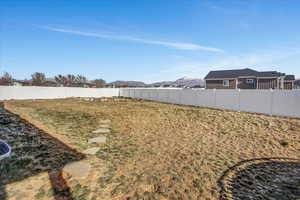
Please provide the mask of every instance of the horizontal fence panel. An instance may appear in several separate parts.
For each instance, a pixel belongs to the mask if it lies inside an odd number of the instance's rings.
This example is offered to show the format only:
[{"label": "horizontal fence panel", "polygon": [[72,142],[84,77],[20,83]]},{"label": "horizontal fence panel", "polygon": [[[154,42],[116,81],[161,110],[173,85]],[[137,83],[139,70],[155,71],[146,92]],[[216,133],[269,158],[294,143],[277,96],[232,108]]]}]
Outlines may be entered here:
[{"label": "horizontal fence panel", "polygon": [[134,98],[134,89],[128,89],[129,93],[129,96],[127,97]]},{"label": "horizontal fence panel", "polygon": [[198,90],[197,95],[197,106],[208,107],[213,108],[217,107],[214,105],[216,104],[215,99],[216,101],[215,96],[215,91],[213,90]]},{"label": "horizontal fence panel", "polygon": [[196,94],[197,91],[196,91],[192,89],[183,89],[181,92],[181,97],[180,104],[187,105],[196,105],[197,101]]},{"label": "horizontal fence panel", "polygon": [[119,96],[119,89],[117,88],[83,88],[61,87],[47,87],[25,86],[0,86],[0,100],[21,99],[54,99],[58,98],[81,97],[108,97]]},{"label": "horizontal fence panel", "polygon": [[296,117],[300,117],[300,90],[295,90],[297,91],[275,91],[273,92],[272,105],[272,114],[275,115],[291,116]]},{"label": "horizontal fence panel", "polygon": [[150,95],[150,100],[155,101],[157,101],[158,93],[157,94],[156,89],[149,89]]},{"label": "horizontal fence panel", "polygon": [[167,102],[167,97],[166,90],[164,89],[158,89],[157,91],[157,95],[158,94],[156,98],[157,98],[157,101],[163,102]]},{"label": "horizontal fence panel", "polygon": [[239,90],[233,90],[229,92],[226,90],[215,90],[215,103],[214,107],[221,109],[228,109],[235,110],[239,110],[239,94],[240,94]]},{"label": "horizontal fence panel", "polygon": [[272,102],[271,100],[272,96],[272,91],[270,90],[241,90],[240,93],[240,109],[241,111],[254,112],[258,113],[271,114],[271,110]]},{"label": "horizontal fence panel", "polygon": [[56,88],[54,87],[33,87],[35,86],[30,87],[8,86],[0,86],[0,100],[21,99],[48,99],[61,98],[65,98],[67,97],[66,93],[66,89],[61,87]]},{"label": "horizontal fence panel", "polygon": [[125,89],[120,89],[119,91],[119,95],[123,97],[129,97],[129,89],[125,88],[127,89],[123,88]]},{"label": "horizontal fence panel", "polygon": [[143,89],[142,94],[143,92],[143,99],[150,100],[151,100],[150,97],[151,99],[151,95],[149,89]]},{"label": "horizontal fence panel", "polygon": [[180,104],[180,100],[181,96],[182,92],[181,94],[182,90],[180,89],[173,89],[168,91],[169,95],[169,102],[175,104]]},{"label": "horizontal fence panel", "polygon": [[66,88],[67,93],[67,97],[95,97],[93,98],[100,97],[108,97],[119,96],[119,92],[117,88],[114,89],[110,88]]},{"label": "horizontal fence panel", "polygon": [[284,116],[296,117],[300,118],[300,90],[240,90],[204,89],[180,89],[168,88],[142,89],[130,88],[131,93],[135,93],[139,98],[162,102],[173,103],[175,104],[199,106],[203,107],[225,109],[259,113]]}]

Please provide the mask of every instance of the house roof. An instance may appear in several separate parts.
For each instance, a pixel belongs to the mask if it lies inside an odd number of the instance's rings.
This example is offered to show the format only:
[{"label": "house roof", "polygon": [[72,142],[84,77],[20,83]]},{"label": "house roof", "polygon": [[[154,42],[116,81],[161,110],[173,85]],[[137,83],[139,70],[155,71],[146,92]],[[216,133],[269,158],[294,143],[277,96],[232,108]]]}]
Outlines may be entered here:
[{"label": "house roof", "polygon": [[265,71],[263,72],[258,72],[256,76],[259,77],[276,77],[283,76],[286,74],[275,71]]},{"label": "house roof", "polygon": [[293,75],[286,75],[285,78],[285,80],[295,80],[295,76]]},{"label": "house roof", "polygon": [[208,74],[205,78],[205,79],[209,79],[226,78],[237,78],[241,76],[256,76],[257,72],[257,71],[247,68],[245,69],[230,70],[226,70],[210,71]]},{"label": "house roof", "polygon": [[[275,77],[286,76],[284,75],[286,74],[275,71],[265,71],[261,72],[247,68],[243,69],[231,70],[210,71],[206,77],[204,78],[207,79],[215,79],[230,78],[249,77],[251,76],[256,77]],[[288,75],[285,80],[295,80],[295,77],[292,75]]]}]

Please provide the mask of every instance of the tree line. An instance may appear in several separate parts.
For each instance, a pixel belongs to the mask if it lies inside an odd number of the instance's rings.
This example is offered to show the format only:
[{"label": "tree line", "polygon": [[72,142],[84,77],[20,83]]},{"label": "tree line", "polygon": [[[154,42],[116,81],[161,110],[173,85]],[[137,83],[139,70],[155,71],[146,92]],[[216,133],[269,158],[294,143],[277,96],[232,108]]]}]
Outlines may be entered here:
[{"label": "tree line", "polygon": [[13,85],[34,86],[41,86],[72,87],[93,87],[98,88],[105,87],[106,83],[105,80],[101,79],[88,80],[85,76],[81,75],[75,75],[71,74],[63,75],[60,74],[51,79],[47,78],[46,77],[44,73],[38,72],[33,73],[30,80],[17,80],[12,77],[12,75],[7,72],[4,72],[2,76],[0,78],[0,85],[6,85],[8,86]]}]

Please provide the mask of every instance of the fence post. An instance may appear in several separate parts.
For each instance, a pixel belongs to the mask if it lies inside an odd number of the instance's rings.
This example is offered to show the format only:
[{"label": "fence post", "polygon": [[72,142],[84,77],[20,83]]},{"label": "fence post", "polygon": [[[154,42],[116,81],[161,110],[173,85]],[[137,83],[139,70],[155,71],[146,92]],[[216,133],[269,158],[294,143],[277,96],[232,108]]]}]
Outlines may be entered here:
[{"label": "fence post", "polygon": [[213,89],[214,95],[214,107],[217,108],[217,100],[216,97],[217,99],[216,94],[216,88]]},{"label": "fence post", "polygon": [[180,102],[177,104],[181,105],[182,99],[182,95],[183,89],[181,87],[180,91],[179,100],[178,102]]},{"label": "fence post", "polygon": [[166,102],[169,103],[169,92],[167,88],[166,91]]},{"label": "fence post", "polygon": [[241,110],[241,104],[240,106],[241,102],[240,97],[241,90],[239,87],[238,92],[238,112],[242,111]]},{"label": "fence post", "polygon": [[68,98],[68,87],[65,87],[65,97],[63,98]]},{"label": "fence post", "polygon": [[132,89],[133,93],[133,98],[135,98],[135,89],[134,88]]},{"label": "fence post", "polygon": [[273,116],[273,101],[274,95],[272,87],[270,90],[271,94],[270,95],[270,115]]}]

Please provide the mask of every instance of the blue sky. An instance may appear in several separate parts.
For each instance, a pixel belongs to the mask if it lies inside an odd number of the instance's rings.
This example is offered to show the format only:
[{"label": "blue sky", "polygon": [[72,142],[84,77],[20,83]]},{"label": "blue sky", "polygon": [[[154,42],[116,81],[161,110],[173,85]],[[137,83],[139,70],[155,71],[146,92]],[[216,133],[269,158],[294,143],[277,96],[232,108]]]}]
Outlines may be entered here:
[{"label": "blue sky", "polygon": [[203,78],[210,70],[227,69],[235,69],[248,67],[259,70],[275,70],[295,75],[300,78],[300,4],[298,0],[275,1],[271,0],[253,0],[249,1],[241,0],[150,0],[73,0],[46,0],[42,1],[22,0],[1,0],[0,5],[0,70],[9,72],[18,79],[29,78],[31,74],[37,71],[43,72],[49,77],[59,74],[81,74],[86,76],[90,79],[102,78],[108,81],[121,80],[138,80],[148,82],[167,80],[173,80],[185,76]]}]

